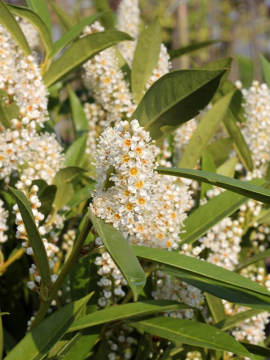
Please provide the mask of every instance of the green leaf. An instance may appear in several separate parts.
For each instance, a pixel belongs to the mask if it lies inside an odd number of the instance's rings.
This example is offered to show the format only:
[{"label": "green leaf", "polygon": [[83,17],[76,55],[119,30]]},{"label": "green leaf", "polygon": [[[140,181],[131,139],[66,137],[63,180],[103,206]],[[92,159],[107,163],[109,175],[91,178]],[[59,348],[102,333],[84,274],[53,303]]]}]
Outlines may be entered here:
[{"label": "green leaf", "polygon": [[82,161],[84,160],[83,156],[85,153],[86,146],[88,134],[85,134],[81,136],[74,142],[72,144],[68,149],[65,155],[65,166],[76,166],[80,167],[82,165]]},{"label": "green leaf", "polygon": [[65,51],[61,57],[57,59],[52,63],[47,71],[44,76],[44,84],[48,87],[61,79],[69,73],[74,70],[99,52],[109,47],[116,45],[118,42],[131,39],[129,35],[115,30],[109,30],[111,31],[100,32],[88,35],[80,39],[75,42]]},{"label": "green leaf", "polygon": [[203,70],[197,69],[195,70],[185,70],[175,71],[167,74],[155,82],[148,90],[142,99],[135,112],[132,117],[138,119],[140,123],[150,134],[153,139],[159,139],[163,137],[166,132],[172,131],[185,122],[196,116],[209,102],[213,96],[219,85],[220,80],[226,71],[225,69],[213,70]]},{"label": "green leaf", "polygon": [[69,30],[73,27],[74,23],[70,16],[64,10],[60,8],[54,0],[49,0],[49,4],[54,12],[58,18],[60,22],[60,23],[65,30]]},{"label": "green leaf", "polygon": [[45,356],[57,341],[64,335],[76,316],[84,305],[88,302],[92,294],[91,294],[75,302],[69,304],[60,309],[44,320],[25,336],[11,352],[10,351],[4,360],[16,360],[20,359],[35,360],[39,360],[44,359]]},{"label": "green leaf", "polygon": [[264,310],[245,310],[247,311],[243,311],[235,315],[227,317],[223,319],[214,325],[218,328],[225,331],[231,329],[239,324],[240,324],[247,319],[248,319],[261,313]]},{"label": "green leaf", "polygon": [[71,106],[72,114],[72,118],[77,132],[84,131],[89,131],[89,125],[82,105],[79,99],[70,86],[68,86],[68,90],[69,98]]},{"label": "green leaf", "polygon": [[250,353],[255,355],[254,358],[254,359],[259,360],[265,360],[265,358],[269,358],[270,356],[270,349],[268,348],[263,347],[258,345],[251,344],[249,343],[241,342],[241,343]]},{"label": "green leaf", "polygon": [[54,181],[53,179],[53,184],[57,186],[57,189],[54,202],[54,211],[56,212],[69,202],[73,195],[74,191],[71,182],[74,178],[80,175],[84,170],[80,168],[74,166],[72,167],[67,167],[60,170],[58,172],[55,176]]},{"label": "green leaf", "polygon": [[238,159],[235,157],[233,157],[229,159],[223,164],[218,168],[216,172],[221,175],[232,177],[234,177],[235,169],[236,166],[238,162]]},{"label": "green leaf", "polygon": [[25,55],[27,56],[31,54],[31,50],[27,41],[20,27],[17,23],[15,19],[12,15],[8,9],[7,5],[2,1],[4,0],[0,0],[0,22],[7,30],[11,34],[18,44],[22,49]]},{"label": "green leaf", "polygon": [[267,189],[261,186],[257,186],[247,181],[242,181],[214,173],[204,171],[189,169],[172,168],[158,167],[157,170],[160,174],[163,174],[175,176],[187,178],[199,181],[208,183],[231,191],[256,200],[266,203],[270,203],[270,190]]},{"label": "green leaf", "polygon": [[41,277],[43,285],[48,287],[51,283],[51,277],[49,263],[46,251],[44,245],[43,241],[36,225],[32,211],[28,201],[24,194],[19,190],[9,187],[10,192],[15,199],[18,205],[24,224],[27,234],[28,239],[31,247],[32,247],[34,254],[39,273]]},{"label": "green leaf", "polygon": [[39,34],[47,54],[49,54],[51,50],[53,45],[50,33],[46,25],[40,17],[33,11],[28,8],[11,5],[7,5],[11,13],[15,15],[25,19],[28,21],[35,27]]},{"label": "green leaf", "polygon": [[168,317],[158,317],[130,324],[140,330],[169,340],[173,342],[178,342],[194,346],[216,350],[228,351],[238,355],[241,355],[253,358],[251,354],[246,349],[230,335],[212,326],[195,321],[190,320],[176,319]]},{"label": "green leaf", "polygon": [[[184,222],[185,227],[185,231],[181,233],[181,237],[182,243],[186,243],[191,244],[206,233],[210,229],[224,218],[234,213],[243,204],[249,199],[238,194],[233,193],[229,191],[226,191],[208,201],[206,204],[199,207],[188,216]],[[252,183],[258,184],[263,184],[264,181],[262,180],[253,180]]]},{"label": "green leaf", "polygon": [[248,266],[265,259],[270,256],[270,249],[266,250],[264,250],[264,251],[249,258],[248,258],[239,264],[238,265],[236,268],[236,271],[240,271]]},{"label": "green leaf", "polygon": [[208,306],[215,323],[216,323],[222,320],[226,317],[223,304],[221,300],[222,299],[217,298],[217,297],[207,293],[206,292],[205,296],[207,303]]},{"label": "green leaf", "polygon": [[170,275],[175,276],[188,283],[220,298],[246,306],[254,308],[266,310],[270,308],[270,292],[264,287],[238,274],[204,261],[174,252],[155,248],[149,248],[141,246],[133,246],[136,256],[140,257],[149,261],[153,261],[163,265],[162,269]]},{"label": "green leaf", "polygon": [[84,316],[75,321],[68,330],[68,332],[71,332],[80,330],[110,322],[115,321],[134,319],[134,317],[141,317],[150,315],[155,313],[159,313],[172,310],[178,310],[190,308],[189,306],[177,302],[165,300],[145,300],[143,301],[139,301],[135,303],[130,303],[107,308]]},{"label": "green leaf", "polygon": [[94,0],[94,4],[97,11],[102,12],[104,12],[101,18],[101,23],[106,29],[113,28],[115,27],[116,23],[116,18],[115,14],[111,11],[111,8],[109,2],[106,0]]},{"label": "green leaf", "polygon": [[134,99],[138,103],[143,96],[147,82],[152,74],[158,62],[161,44],[161,30],[160,25],[158,20],[155,20],[152,24],[143,31],[139,36],[133,58],[131,74],[131,86]]},{"label": "green leaf", "polygon": [[73,26],[58,40],[53,44],[53,47],[51,52],[49,55],[50,58],[52,58],[56,55],[70,43],[78,37],[86,26],[91,24],[95,21],[100,17],[100,13],[96,15],[90,16],[81,20],[77,24]]},{"label": "green leaf", "polygon": [[91,331],[85,335],[79,335],[78,338],[62,358],[62,360],[84,360],[86,359],[89,352],[94,346],[98,339],[100,335],[98,330],[96,329],[91,330],[93,331],[89,330]]},{"label": "green leaf", "polygon": [[0,96],[0,121],[5,128],[10,128],[11,124],[11,120],[15,118],[19,115],[19,109],[15,101],[13,101],[6,103],[5,101],[5,97],[8,96],[5,91],[1,91]]},{"label": "green leaf", "polygon": [[253,169],[253,165],[252,158],[250,151],[242,134],[237,124],[234,116],[230,109],[223,121],[226,129],[231,138],[233,139],[234,143],[234,147],[238,155],[247,169],[250,171],[254,170]]},{"label": "green leaf", "polygon": [[224,118],[227,112],[230,103],[232,99],[233,93],[229,93],[229,94],[217,101],[213,106],[200,121],[198,126],[194,132],[183,154],[179,163],[179,167],[186,168],[192,168],[195,166],[203,151],[206,147],[211,139],[215,134],[221,122]]},{"label": "green leaf", "polygon": [[265,81],[268,86],[269,88],[270,86],[270,64],[268,60],[261,54],[260,55],[261,63],[264,77]]},{"label": "green leaf", "polygon": [[[209,151],[205,150],[202,155],[202,162],[201,160],[202,166],[202,170],[205,171],[216,172],[216,168],[213,157]],[[201,186],[201,192],[200,197],[203,199],[208,190],[209,190],[213,187],[212,186],[208,184],[202,183]]]},{"label": "green leaf", "polygon": [[50,34],[51,34],[52,30],[52,24],[49,10],[47,5],[46,0],[26,0],[27,5],[36,13],[37,13],[40,18],[41,18],[43,22],[46,26]]},{"label": "green leaf", "polygon": [[239,79],[242,83],[245,88],[247,88],[251,86],[253,78],[254,78],[253,59],[247,57],[245,56],[239,55],[236,57],[238,66]]},{"label": "green leaf", "polygon": [[91,193],[92,193],[95,187],[95,183],[93,180],[93,183],[89,186],[87,186],[83,188],[76,192],[75,193],[74,195],[67,204],[67,206],[71,208],[75,207],[81,203],[81,202],[86,201],[91,198]]},{"label": "green leaf", "polygon": [[189,45],[182,47],[178,48],[180,49],[171,50],[169,53],[171,59],[174,59],[181,56],[192,53],[196,51],[200,50],[204,48],[215,44],[221,42],[221,40],[210,40],[208,41],[198,42],[192,43]]},{"label": "green leaf", "polygon": [[136,301],[139,294],[142,290],[145,284],[146,279],[145,274],[140,264],[127,240],[123,236],[122,234],[111,225],[106,223],[102,220],[98,218],[90,211],[90,218],[96,231],[97,231],[103,242],[106,248],[114,261],[127,281],[133,293],[135,301]]},{"label": "green leaf", "polygon": [[215,162],[216,166],[219,166],[224,163],[228,157],[232,149],[233,141],[232,139],[228,137],[229,138],[221,138],[217,140],[211,144],[207,147],[207,151],[211,154]]},{"label": "green leaf", "polygon": [[[39,188],[38,195],[38,197],[41,203],[41,208],[40,206],[39,211],[47,217],[50,213],[52,209],[53,203],[54,202],[57,189],[55,185],[49,185],[48,187],[47,183],[43,188]],[[39,185],[36,180],[32,183],[37,183],[38,187]]]}]

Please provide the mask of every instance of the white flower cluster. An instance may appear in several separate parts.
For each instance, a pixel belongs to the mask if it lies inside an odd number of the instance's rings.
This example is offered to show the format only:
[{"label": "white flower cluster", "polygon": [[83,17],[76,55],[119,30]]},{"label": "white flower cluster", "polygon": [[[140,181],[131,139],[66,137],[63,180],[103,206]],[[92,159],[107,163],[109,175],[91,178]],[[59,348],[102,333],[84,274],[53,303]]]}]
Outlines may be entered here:
[{"label": "white flower cluster", "polygon": [[[197,288],[166,274],[161,271],[157,271],[153,276],[156,284],[156,290],[152,294],[153,298],[157,300],[161,299],[177,301],[191,306],[195,308],[201,309],[204,302],[204,298],[202,292]],[[167,313],[167,316],[181,318],[192,319],[194,315],[194,309],[188,309],[186,310],[176,311]]]},{"label": "white flower cluster", "polygon": [[266,84],[261,84],[257,81],[254,81],[249,89],[242,89],[242,93],[245,101],[244,106],[246,120],[243,124],[243,134],[251,152],[253,159],[255,171],[252,175],[254,177],[263,177],[270,159],[270,90]]},{"label": "white flower cluster", "polygon": [[147,89],[152,86],[155,82],[170,71],[171,67],[170,57],[169,56],[168,51],[165,45],[163,44],[161,44],[159,57],[157,65],[152,74],[149,80],[147,81],[146,88]]},{"label": "white flower cluster", "polygon": [[39,49],[41,43],[39,34],[35,27],[29,22],[26,20],[22,18],[18,18],[19,20],[19,24],[32,50],[36,50]]},{"label": "white flower cluster", "polygon": [[134,41],[126,41],[119,43],[118,47],[120,51],[125,59],[128,65],[131,66],[136,45],[136,41],[139,34],[140,12],[139,7],[138,0],[122,0],[120,3],[117,15],[118,15],[118,23],[117,28],[121,31],[125,32],[132,36],[136,40]]},{"label": "white flower cluster", "polygon": [[7,212],[4,207],[4,203],[0,198],[0,248],[2,244],[8,240],[7,236],[5,233],[8,229],[7,224],[6,224],[8,216],[8,212]]},{"label": "white flower cluster", "polygon": [[134,330],[130,327],[125,325],[119,329],[115,329],[109,330],[105,333],[105,337],[107,338],[110,351],[108,355],[108,360],[126,360],[131,359],[136,352],[138,348],[138,342],[136,338],[131,335]]},{"label": "white flower cluster", "polygon": [[[119,121],[119,119],[125,119],[131,116],[135,109],[130,91],[118,64],[117,54],[114,48],[110,48],[101,52],[88,61],[84,66],[85,72],[85,80],[92,90],[95,99],[107,113],[107,126],[114,122]],[[97,21],[93,24],[85,28],[84,35],[87,35],[96,32],[104,31],[104,29]]]},{"label": "white flower cluster", "polygon": [[132,120],[131,123],[126,122],[120,122],[113,128],[108,128],[101,134],[96,156],[98,184],[97,191],[92,206],[95,215],[110,223],[119,230],[133,243],[148,246],[175,249],[179,240],[178,235],[187,211],[191,204],[191,196],[185,185],[171,176],[158,175],[154,170],[157,164],[155,160],[159,150],[150,139],[149,133],[140,127],[137,120]]},{"label": "white flower cluster", "polygon": [[102,290],[103,296],[99,297],[98,304],[100,307],[104,307],[113,300],[113,304],[114,303],[125,296],[125,293],[122,287],[128,285],[122,274],[113,261],[109,253],[105,252],[101,256],[96,257],[95,263],[99,268],[98,273],[101,277],[97,284]]},{"label": "white flower cluster", "polygon": [[43,126],[44,122],[47,121],[47,90],[42,81],[39,68],[32,56],[25,57],[22,51],[5,28],[0,25],[0,91],[4,93],[4,101],[7,106],[9,106],[15,102],[19,109],[19,114],[12,122],[11,126],[14,128],[29,127],[34,130],[39,126]]},{"label": "white flower cluster", "polygon": [[193,134],[196,129],[198,124],[196,119],[191,119],[185,123],[180,126],[175,132],[174,137],[174,147],[176,155],[176,163],[177,163],[183,154],[183,153]]}]

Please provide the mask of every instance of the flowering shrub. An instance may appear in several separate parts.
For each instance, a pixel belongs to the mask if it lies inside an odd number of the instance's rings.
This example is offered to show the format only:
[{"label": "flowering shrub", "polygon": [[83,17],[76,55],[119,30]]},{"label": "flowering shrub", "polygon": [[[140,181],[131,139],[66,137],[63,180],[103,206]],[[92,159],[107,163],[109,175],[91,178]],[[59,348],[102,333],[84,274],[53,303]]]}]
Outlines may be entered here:
[{"label": "flowering shrub", "polygon": [[[270,154],[269,87],[255,81],[248,89],[239,81],[234,84],[228,80],[231,59],[222,59],[201,68],[171,71],[170,53],[161,41],[161,29],[157,20],[144,28],[140,25],[140,9],[137,1],[123,0],[116,15],[106,11],[84,19],[73,25],[68,16],[55,5],[51,5],[66,29],[61,38],[53,43],[51,37],[51,19],[45,0],[29,1],[29,7],[15,7],[0,1],[0,297],[0,357],[7,360],[40,359],[164,359],[261,359],[269,357],[267,326],[270,306],[270,280],[265,261],[269,257],[270,221],[270,193],[268,189]],[[269,80],[268,68],[264,66],[265,78]]]}]

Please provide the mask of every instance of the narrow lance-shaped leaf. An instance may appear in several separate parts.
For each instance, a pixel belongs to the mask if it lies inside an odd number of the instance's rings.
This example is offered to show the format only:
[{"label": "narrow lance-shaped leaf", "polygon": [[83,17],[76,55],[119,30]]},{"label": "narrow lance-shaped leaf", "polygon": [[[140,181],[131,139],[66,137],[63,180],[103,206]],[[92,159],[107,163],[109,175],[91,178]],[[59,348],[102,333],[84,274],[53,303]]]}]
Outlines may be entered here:
[{"label": "narrow lance-shaped leaf", "polygon": [[264,287],[238,274],[204,261],[174,252],[171,252],[163,249],[149,248],[141,246],[133,246],[136,255],[149,261],[156,262],[163,265],[162,269],[169,274],[180,278],[181,280],[186,282],[218,297],[250,307],[260,309],[270,309],[270,292]]},{"label": "narrow lance-shaped leaf", "polygon": [[244,321],[253,317],[264,311],[262,310],[245,310],[247,311],[243,311],[235,315],[227,317],[215,324],[215,326],[222,330],[226,330],[231,329]]},{"label": "narrow lance-shaped leaf", "polygon": [[81,334],[77,334],[79,335],[77,341],[76,339],[74,343],[71,347],[70,345],[67,352],[66,350],[65,352],[66,353],[61,356],[62,360],[85,360],[90,351],[94,346],[98,340],[99,336],[100,336],[99,331],[98,329],[94,329],[89,331],[86,335]]},{"label": "narrow lance-shaped leaf", "polygon": [[134,54],[131,73],[131,86],[133,95],[136,102],[138,103],[141,99],[144,93],[147,82],[152,74],[153,71],[157,64],[159,56],[161,44],[161,30],[160,25],[158,20],[156,20],[141,33],[138,39],[136,47]]},{"label": "narrow lance-shaped leaf", "polygon": [[223,304],[221,300],[215,296],[214,296],[211,294],[206,293],[205,296],[210,312],[213,318],[215,323],[220,321],[224,319],[226,315],[225,316],[225,312]]},{"label": "narrow lance-shaped leaf", "polygon": [[68,86],[68,91],[71,108],[72,112],[72,116],[76,131],[89,131],[89,126],[87,118],[82,105],[79,99],[70,86]]},{"label": "narrow lance-shaped leaf", "polygon": [[231,352],[237,355],[241,355],[253,358],[251,354],[238,342],[230,335],[212,326],[195,321],[189,320],[178,319],[167,317],[158,317],[130,324],[139,330],[144,331],[156,336],[159,336],[174,342],[178,342],[194,346],[216,350],[227,351]]},{"label": "narrow lance-shaped leaf", "polygon": [[80,330],[107,323],[114,321],[126,320],[133,319],[137,317],[143,317],[148,316],[155,313],[159,313],[167,311],[178,310],[190,308],[188,305],[177,302],[166,300],[145,300],[143,301],[139,301],[135,303],[131,303],[115,306],[117,307],[111,307],[91,313],[81,317],[72,324],[68,330],[68,332],[71,332]]},{"label": "narrow lance-shaped leaf", "polygon": [[[224,218],[234,213],[243,204],[248,201],[248,198],[230,191],[226,191],[210,200],[204,205],[200,206],[187,217],[184,223],[185,227],[185,231],[181,235],[182,243],[186,243],[191,244],[206,233],[210,229],[216,224]],[[265,182],[261,179],[256,179],[251,181],[252,184],[261,185]]]},{"label": "narrow lance-shaped leaf", "polygon": [[28,8],[11,5],[7,5],[11,13],[15,15],[25,19],[28,21],[35,27],[39,34],[46,51],[47,55],[51,50],[53,45],[52,42],[51,36],[49,31],[42,19],[33,11]]},{"label": "narrow lance-shaped leaf", "polygon": [[42,280],[43,285],[49,286],[51,282],[51,279],[49,263],[47,255],[41,235],[40,235],[34,219],[31,208],[25,195],[19,190],[9,187],[11,193],[15,199],[18,205],[24,224],[27,234],[30,245],[32,247],[36,261],[37,266]]},{"label": "narrow lance-shaped leaf", "polygon": [[[210,152],[206,150],[202,153],[201,165],[202,163],[202,170],[205,171],[216,172],[216,168],[214,160]],[[204,198],[207,191],[211,189],[213,187],[211,185],[204,183],[201,186],[201,190],[200,197],[203,198]]]},{"label": "narrow lance-shaped leaf", "polygon": [[268,86],[269,88],[270,86],[270,64],[268,60],[261,54],[260,55],[261,63],[263,71],[264,78],[266,83]]},{"label": "narrow lance-shaped leaf", "polygon": [[51,52],[49,55],[50,58],[52,58],[56,55],[71,42],[77,38],[81,33],[86,26],[91,24],[95,21],[100,17],[100,13],[96,15],[90,16],[81,20],[69,30],[58,40],[53,44],[53,47]]},{"label": "narrow lance-shaped leaf", "polygon": [[234,177],[235,169],[236,166],[238,162],[238,158],[237,157],[233,157],[231,158],[230,158],[223,164],[219,167],[218,168],[216,172],[221,175],[227,176],[230,177]]},{"label": "narrow lance-shaped leaf", "polygon": [[74,141],[68,149],[65,155],[65,166],[81,166],[82,162],[84,159],[85,152],[87,140],[87,134],[85,134],[81,136],[75,141]]},{"label": "narrow lance-shaped leaf", "polygon": [[240,130],[237,124],[234,116],[231,110],[229,109],[226,116],[223,121],[226,129],[228,133],[234,141],[234,147],[238,155],[247,169],[251,172],[253,170],[253,166],[252,157],[249,149],[246,143],[245,139]]},{"label": "narrow lance-shaped leaf", "polygon": [[30,8],[36,12],[43,21],[47,28],[49,32],[50,34],[52,30],[52,24],[49,10],[47,5],[46,0],[26,0],[27,3]]},{"label": "narrow lance-shaped leaf", "polygon": [[142,290],[145,284],[146,279],[145,274],[140,264],[127,240],[123,236],[122,234],[111,225],[106,223],[102,220],[94,216],[94,215],[90,210],[90,217],[96,231],[97,231],[110,255],[123,274],[132,290],[135,300],[136,300],[139,294]]},{"label": "narrow lance-shaped leaf", "polygon": [[75,302],[69,304],[54,313],[39,324],[22,339],[8,354],[4,360],[16,360],[20,359],[35,360],[39,360],[44,359],[46,355],[57,341],[64,335],[76,316],[84,305],[88,302],[92,294],[90,294],[85,297]]},{"label": "narrow lance-shaped leaf", "polygon": [[221,122],[224,118],[228,109],[228,107],[232,99],[233,93],[229,93],[229,94],[217,101],[213,106],[200,121],[198,126],[194,132],[183,154],[179,163],[179,167],[186,168],[193,168],[200,157],[203,151],[206,147],[216,132]]},{"label": "narrow lance-shaped leaf", "polygon": [[252,81],[254,77],[254,72],[253,59],[245,56],[239,55],[236,58],[238,66],[239,79],[245,88],[247,88],[251,86]]},{"label": "narrow lance-shaped leaf", "polygon": [[26,56],[30,55],[31,51],[28,43],[20,27],[17,23],[15,19],[12,15],[8,9],[7,5],[2,1],[4,0],[0,0],[0,24],[2,24],[13,37],[17,42],[20,47],[21,47]]},{"label": "narrow lance-shaped leaf", "polygon": [[67,13],[62,9],[57,4],[54,0],[49,0],[49,4],[54,12],[58,18],[60,22],[60,23],[65,30],[69,30],[73,27],[74,23],[72,19],[69,15],[68,13]]},{"label": "narrow lance-shaped leaf", "polygon": [[62,56],[53,62],[44,76],[44,82],[47,87],[50,86],[81,65],[86,61],[99,52],[107,48],[115,45],[119,42],[125,40],[129,40],[132,38],[127,34],[114,30],[96,33],[86,36],[80,39],[75,42],[64,52]]},{"label": "narrow lance-shaped leaf", "polygon": [[265,203],[270,203],[270,190],[267,189],[261,186],[257,186],[247,181],[243,181],[235,179],[214,173],[203,171],[190,169],[172,168],[158,167],[157,171],[162,174],[187,178],[211,184],[231,191]]},{"label": "narrow lance-shaped leaf", "polygon": [[223,68],[216,70],[203,70],[199,69],[193,70],[186,70],[174,71],[167,74],[154,83],[146,93],[142,99],[133,115],[147,131],[149,131],[153,139],[160,139],[168,133],[172,131],[185,122],[196,116],[210,101],[218,87],[222,76],[227,72]]},{"label": "narrow lance-shaped leaf", "polygon": [[202,49],[218,43],[222,41],[220,40],[216,39],[218,40],[212,40],[200,42],[191,43],[190,45],[185,46],[181,47],[178,49],[171,50],[169,53],[171,59],[173,59],[184,55],[189,54]]}]

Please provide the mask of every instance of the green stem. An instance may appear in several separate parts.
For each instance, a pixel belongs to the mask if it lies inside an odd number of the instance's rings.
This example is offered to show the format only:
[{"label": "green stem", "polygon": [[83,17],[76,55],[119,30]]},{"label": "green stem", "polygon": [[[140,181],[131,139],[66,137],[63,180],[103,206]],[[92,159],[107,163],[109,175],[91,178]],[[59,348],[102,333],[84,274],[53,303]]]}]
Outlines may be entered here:
[{"label": "green stem", "polygon": [[85,222],[78,238],[75,243],[71,253],[63,267],[56,281],[49,290],[49,296],[47,301],[41,301],[40,307],[31,327],[33,328],[43,319],[46,314],[51,302],[57,294],[57,292],[61,286],[66,276],[70,271],[73,266],[76,262],[80,251],[80,249],[84,242],[89,232],[91,225],[92,225],[90,219],[87,218]]}]

